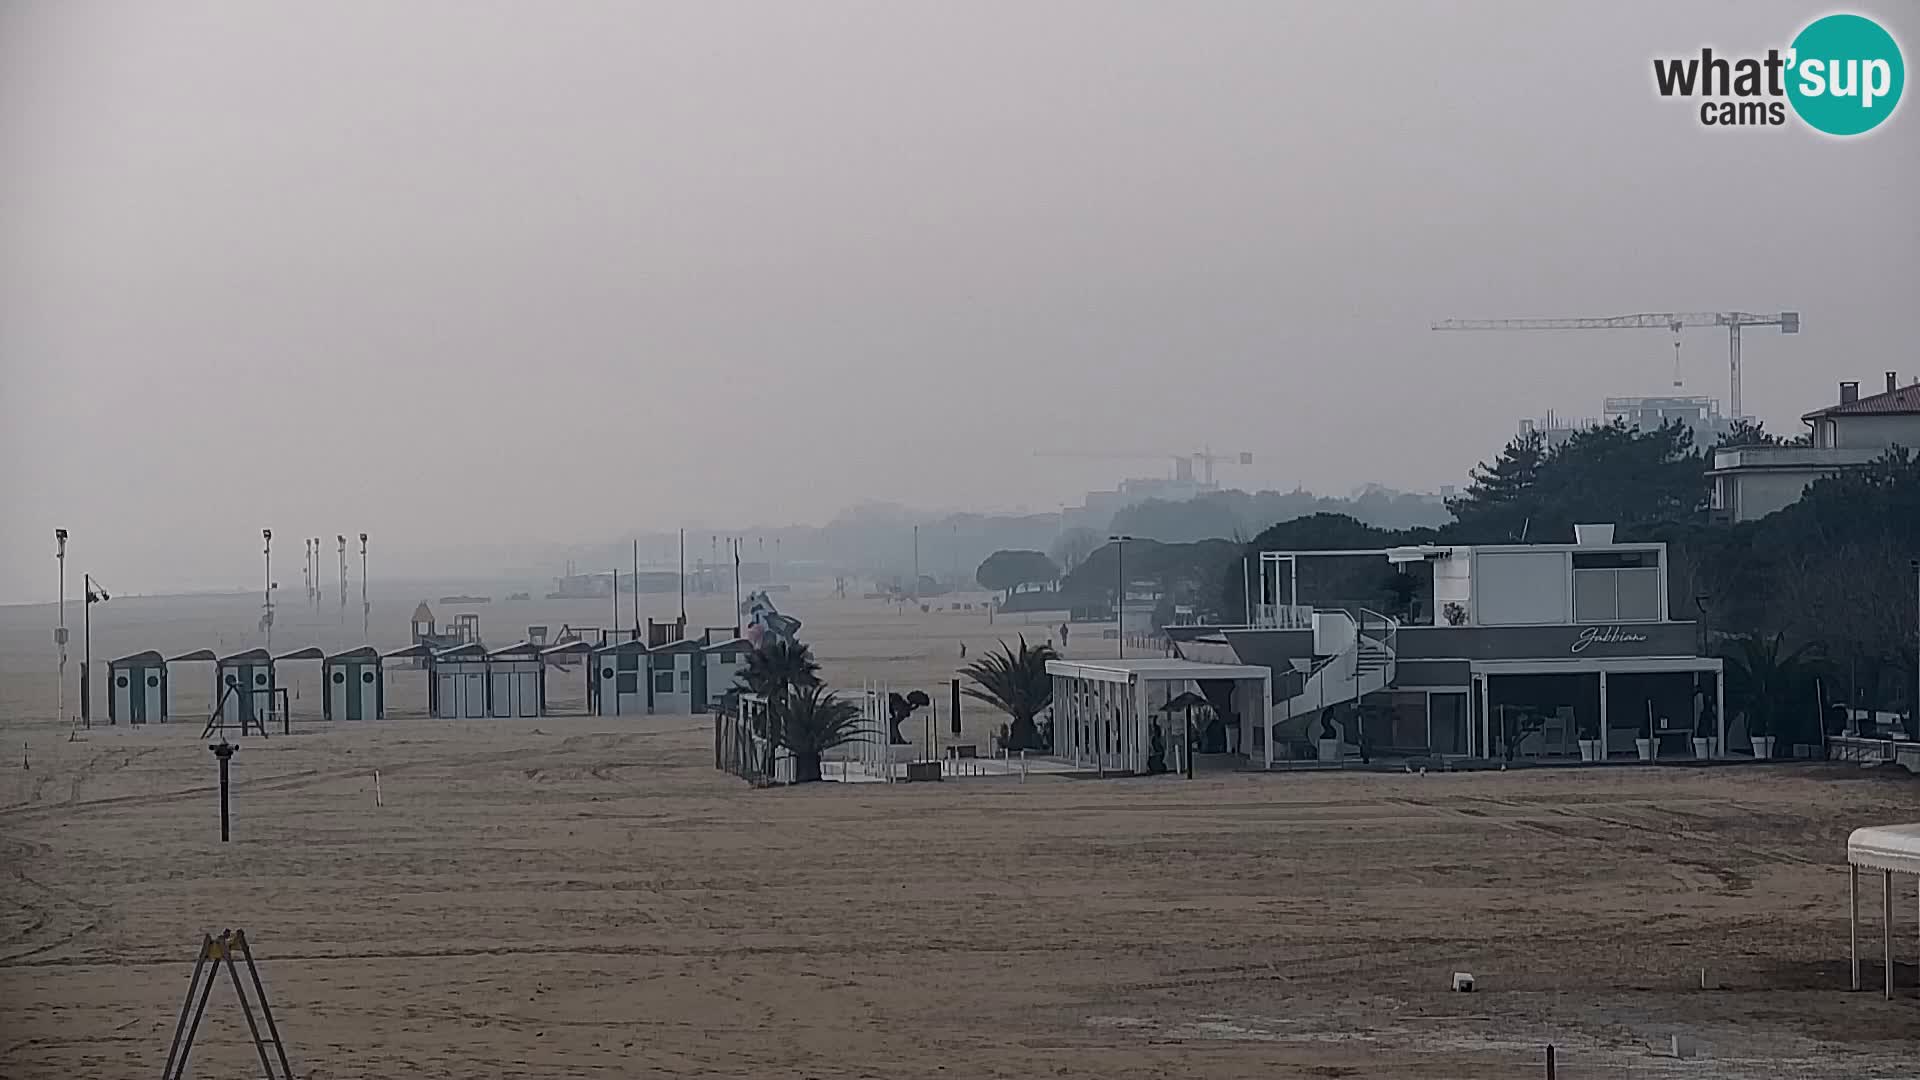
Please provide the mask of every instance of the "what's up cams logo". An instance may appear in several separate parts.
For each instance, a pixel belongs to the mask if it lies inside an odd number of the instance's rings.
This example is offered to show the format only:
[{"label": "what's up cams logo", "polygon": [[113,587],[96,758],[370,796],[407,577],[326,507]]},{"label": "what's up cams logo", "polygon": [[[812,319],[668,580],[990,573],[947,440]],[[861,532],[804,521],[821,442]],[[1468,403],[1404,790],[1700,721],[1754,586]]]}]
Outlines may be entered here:
[{"label": "what's up cams logo", "polygon": [[1873,20],[1855,14],[1834,14],[1818,19],[1801,30],[1785,50],[1769,49],[1764,57],[1728,58],[1704,47],[1698,56],[1653,60],[1654,86],[1662,98],[1700,99],[1698,114],[1701,125],[1714,127],[1779,126],[1787,122],[1788,108],[1812,129],[1833,136],[1858,136],[1881,126],[1896,109],[1904,87],[1904,61],[1898,44],[1889,32]]}]

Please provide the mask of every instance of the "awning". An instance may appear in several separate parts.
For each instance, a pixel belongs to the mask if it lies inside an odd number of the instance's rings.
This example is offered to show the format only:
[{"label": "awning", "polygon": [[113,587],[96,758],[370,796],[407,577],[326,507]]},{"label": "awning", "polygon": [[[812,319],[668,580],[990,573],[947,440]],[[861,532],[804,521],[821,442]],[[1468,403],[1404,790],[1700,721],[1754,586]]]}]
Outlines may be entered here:
[{"label": "awning", "polygon": [[1849,835],[1847,849],[1849,862],[1854,865],[1883,870],[1920,875],[1920,823],[1858,828]]},{"label": "awning", "polygon": [[218,664],[227,665],[265,664],[273,662],[271,656],[264,648],[256,648],[218,658]]},{"label": "awning", "polygon": [[166,662],[171,663],[198,662],[212,662],[216,660],[216,655],[209,649],[199,649],[173,657]]},{"label": "awning", "polygon": [[126,667],[144,667],[162,664],[166,662],[159,652],[151,650],[147,650],[109,661],[109,668]]},{"label": "awning", "polygon": [[316,661],[325,659],[325,653],[320,648],[311,646],[285,653],[274,657],[275,662],[286,661]]}]

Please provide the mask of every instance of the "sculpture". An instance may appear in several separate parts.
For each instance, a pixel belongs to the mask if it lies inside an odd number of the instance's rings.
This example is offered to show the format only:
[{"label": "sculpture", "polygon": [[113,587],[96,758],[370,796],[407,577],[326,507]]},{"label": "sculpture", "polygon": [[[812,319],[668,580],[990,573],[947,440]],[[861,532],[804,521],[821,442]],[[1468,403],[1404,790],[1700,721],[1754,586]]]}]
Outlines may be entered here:
[{"label": "sculpture", "polygon": [[900,733],[900,724],[907,719],[919,708],[927,707],[931,702],[927,694],[922,691],[915,690],[904,696],[897,693],[890,694],[888,703],[889,719],[889,745],[907,745],[911,742]]},{"label": "sculpture", "polygon": [[765,591],[758,590],[749,594],[741,605],[744,626],[742,635],[754,649],[759,649],[778,640],[793,642],[801,625],[800,620],[780,614]]}]

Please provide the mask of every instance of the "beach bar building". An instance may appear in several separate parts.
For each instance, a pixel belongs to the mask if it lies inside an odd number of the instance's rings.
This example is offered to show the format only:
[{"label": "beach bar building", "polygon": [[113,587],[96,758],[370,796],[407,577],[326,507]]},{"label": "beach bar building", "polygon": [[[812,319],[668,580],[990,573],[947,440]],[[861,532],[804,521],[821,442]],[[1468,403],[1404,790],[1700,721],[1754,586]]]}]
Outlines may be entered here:
[{"label": "beach bar building", "polygon": [[167,722],[169,702],[167,663],[159,653],[150,650],[109,661],[108,672],[111,693],[109,699],[109,723],[117,723],[123,716],[131,724]]},{"label": "beach bar building", "polygon": [[[1491,759],[1499,757],[1658,760],[1745,756],[1747,736],[1729,727],[1722,660],[1701,654],[1697,624],[1672,619],[1665,543],[1615,543],[1611,525],[1580,525],[1573,543],[1415,546],[1374,550],[1259,552],[1242,574],[1251,621],[1246,625],[1168,627],[1180,657],[1261,666],[1273,671],[1274,716],[1269,726],[1251,728],[1239,749],[1256,765],[1311,756],[1334,761],[1365,737],[1373,754]],[[1383,570],[1407,575],[1408,608],[1391,617],[1355,604],[1342,590],[1377,595]]]},{"label": "beach bar building", "polygon": [[326,656],[322,659],[323,713],[326,720],[372,720],[384,718],[384,675],[381,654],[370,645]]}]

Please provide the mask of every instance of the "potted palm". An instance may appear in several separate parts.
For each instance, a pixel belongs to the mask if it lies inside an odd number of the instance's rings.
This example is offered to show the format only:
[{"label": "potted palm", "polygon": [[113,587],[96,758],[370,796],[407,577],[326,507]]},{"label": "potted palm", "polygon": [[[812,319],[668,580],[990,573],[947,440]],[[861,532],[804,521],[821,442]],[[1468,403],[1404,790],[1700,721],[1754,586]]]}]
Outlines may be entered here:
[{"label": "potted palm", "polygon": [[1600,760],[1600,752],[1601,742],[1597,717],[1586,715],[1578,721],[1578,743],[1582,762],[1592,762]]},{"label": "potted palm", "polygon": [[1735,639],[1724,657],[1727,663],[1729,697],[1740,705],[1746,716],[1755,758],[1771,758],[1774,750],[1775,711],[1778,700],[1789,695],[1796,683],[1803,685],[1814,664],[1813,647],[1809,644],[1783,653],[1784,632],[1770,637],[1752,636]]},{"label": "potted palm", "polygon": [[860,708],[816,682],[788,692],[769,708],[769,724],[773,729],[773,743],[788,751],[793,760],[793,783],[798,784],[822,780],[822,761],[825,751],[863,740],[864,734],[860,725]]},{"label": "potted palm", "polygon": [[1333,720],[1334,709],[1328,707],[1320,714],[1320,729],[1318,743],[1318,760],[1322,762],[1339,762],[1342,758],[1342,740]]},{"label": "potted palm", "polygon": [[1695,760],[1707,760],[1711,755],[1711,740],[1713,729],[1708,711],[1704,707],[1696,717],[1691,743]]}]

